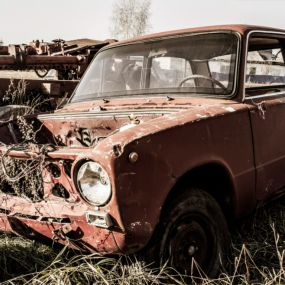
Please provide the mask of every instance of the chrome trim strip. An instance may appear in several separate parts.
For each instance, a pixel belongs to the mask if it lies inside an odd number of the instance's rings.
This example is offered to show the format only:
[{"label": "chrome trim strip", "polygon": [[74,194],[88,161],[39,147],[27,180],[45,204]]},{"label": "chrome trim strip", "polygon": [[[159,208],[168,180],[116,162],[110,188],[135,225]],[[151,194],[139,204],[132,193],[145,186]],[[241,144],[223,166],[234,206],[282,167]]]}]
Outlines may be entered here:
[{"label": "chrome trim strip", "polygon": [[249,96],[245,97],[245,99],[243,100],[254,99],[264,98],[271,97],[277,97],[281,95],[285,95],[285,91],[282,91],[273,93],[269,94],[266,94],[254,96]]},{"label": "chrome trim strip", "polygon": [[[245,87],[246,77],[247,59],[248,53],[249,39],[252,33],[257,33],[273,35],[283,35],[285,38],[285,32],[270,31],[269,29],[268,31],[262,30],[252,30],[247,34],[246,41],[246,54],[244,59],[245,63],[244,68],[244,84],[242,101],[243,103],[246,99],[259,98],[263,98],[260,96],[266,97],[277,96],[280,94],[278,93],[284,93],[285,96],[285,92],[279,92],[273,93],[269,95],[270,94],[261,95],[257,97],[258,96],[252,96],[246,97],[245,94]],[[274,87],[273,85],[272,87]]]},{"label": "chrome trim strip", "polygon": [[184,108],[178,108],[176,109],[165,109],[143,110],[122,110],[118,111],[114,110],[110,111],[93,111],[75,112],[57,113],[38,115],[37,118],[41,120],[49,119],[50,120],[62,119],[71,118],[81,118],[106,117],[118,117],[116,118],[130,116],[131,114],[136,115],[143,115],[141,116],[160,114],[158,115],[170,114],[185,110]]}]

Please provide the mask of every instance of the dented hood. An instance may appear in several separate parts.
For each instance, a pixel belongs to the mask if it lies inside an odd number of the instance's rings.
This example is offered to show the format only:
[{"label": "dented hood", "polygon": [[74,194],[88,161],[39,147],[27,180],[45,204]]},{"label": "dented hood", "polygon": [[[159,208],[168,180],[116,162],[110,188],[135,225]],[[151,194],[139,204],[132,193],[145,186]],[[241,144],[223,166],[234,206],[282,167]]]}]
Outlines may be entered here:
[{"label": "dented hood", "polygon": [[211,110],[211,115],[215,115],[215,108],[229,108],[224,110],[225,112],[235,110],[230,106],[238,104],[236,101],[229,100],[191,97],[187,98],[170,98],[166,97],[148,98],[129,98],[105,100],[100,100],[68,104],[63,108],[51,114],[46,114],[38,115],[38,118],[52,134],[58,142],[66,146],[75,147],[83,146],[88,147],[92,146],[109,136],[119,132],[123,132],[138,125],[151,124],[151,121],[159,117],[168,117],[175,118],[177,113],[184,112],[191,114],[199,118],[199,116],[203,117],[207,114],[207,110]]}]

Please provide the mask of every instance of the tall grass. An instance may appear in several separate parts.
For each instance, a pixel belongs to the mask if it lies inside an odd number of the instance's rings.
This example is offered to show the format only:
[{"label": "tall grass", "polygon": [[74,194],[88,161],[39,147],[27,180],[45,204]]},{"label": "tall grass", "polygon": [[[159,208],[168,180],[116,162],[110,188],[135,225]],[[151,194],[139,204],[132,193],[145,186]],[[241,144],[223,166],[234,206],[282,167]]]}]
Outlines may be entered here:
[{"label": "tall grass", "polygon": [[106,285],[111,284],[187,284],[187,283],[208,285],[250,284],[264,284],[268,285],[285,284],[285,196],[277,201],[259,209],[249,218],[241,222],[232,233],[232,255],[230,259],[228,272],[222,273],[219,278],[210,280],[201,273],[201,277],[190,277],[180,276],[166,265],[161,268],[154,269],[133,257],[103,257],[93,254],[86,255],[66,249],[59,250],[41,243],[3,234],[0,240],[0,278],[1,284],[102,284]]},{"label": "tall grass", "polygon": [[[155,269],[151,266],[137,260],[135,256],[131,257],[118,256],[114,257],[103,257],[93,254],[88,255],[66,249],[60,249],[34,241],[15,236],[4,234],[0,235],[0,284],[49,284],[53,285],[86,284],[106,285],[113,284],[121,284],[125,285],[132,284],[187,284],[187,283],[208,285],[253,284],[263,284],[270,285],[281,284],[285,285],[285,196],[277,201],[259,209],[249,218],[240,222],[232,232],[232,254],[229,258],[229,267],[227,272],[223,272],[217,279],[210,280],[201,272],[201,277],[182,276],[178,274],[166,264],[160,268]],[[28,102],[32,105],[39,103],[37,98],[25,97],[26,86],[22,84],[18,86],[12,86],[7,94],[7,102],[12,103],[23,104]],[[29,125],[23,124],[24,135],[29,135],[29,130],[25,129]]]}]

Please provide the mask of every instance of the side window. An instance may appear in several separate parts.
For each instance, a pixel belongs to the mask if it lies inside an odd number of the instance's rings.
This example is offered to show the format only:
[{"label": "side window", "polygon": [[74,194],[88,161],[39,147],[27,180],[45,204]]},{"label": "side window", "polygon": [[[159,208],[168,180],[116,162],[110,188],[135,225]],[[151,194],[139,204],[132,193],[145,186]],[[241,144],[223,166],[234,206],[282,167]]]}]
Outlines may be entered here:
[{"label": "side window", "polygon": [[249,44],[249,48],[247,60],[246,76],[245,88],[264,87],[268,87],[285,84],[285,67],[281,44],[278,39],[262,38],[252,38]]}]

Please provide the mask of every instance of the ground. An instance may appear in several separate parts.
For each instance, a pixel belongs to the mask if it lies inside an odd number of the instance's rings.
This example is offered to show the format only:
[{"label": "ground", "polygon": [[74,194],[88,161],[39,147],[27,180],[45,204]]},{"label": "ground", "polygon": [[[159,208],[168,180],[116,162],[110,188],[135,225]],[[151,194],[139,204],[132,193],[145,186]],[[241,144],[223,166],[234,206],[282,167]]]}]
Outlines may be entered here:
[{"label": "ground", "polygon": [[[165,266],[159,269],[154,269],[133,257],[103,257],[71,251],[65,248],[45,245],[37,241],[32,241],[18,237],[2,234],[0,240],[0,284],[106,284],[185,284],[189,282],[189,278],[184,278]],[[201,278],[192,279],[193,284],[219,284],[223,285],[230,284],[285,284],[285,196],[265,206],[258,208],[254,214],[232,228],[232,255],[229,259],[229,266],[226,273],[221,274],[219,278],[214,280],[208,280],[201,272]]]}]

